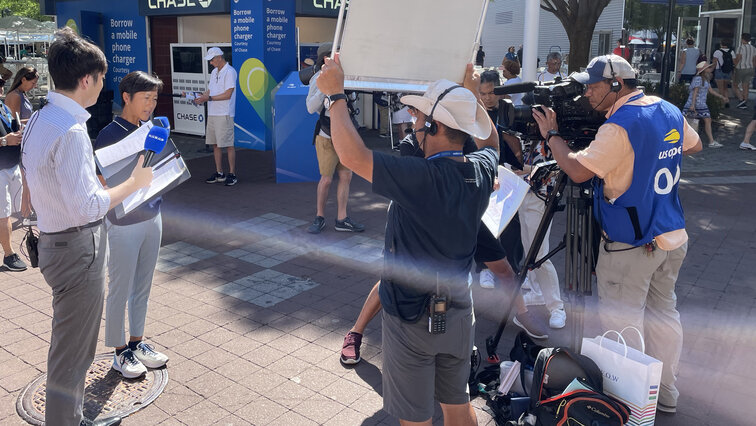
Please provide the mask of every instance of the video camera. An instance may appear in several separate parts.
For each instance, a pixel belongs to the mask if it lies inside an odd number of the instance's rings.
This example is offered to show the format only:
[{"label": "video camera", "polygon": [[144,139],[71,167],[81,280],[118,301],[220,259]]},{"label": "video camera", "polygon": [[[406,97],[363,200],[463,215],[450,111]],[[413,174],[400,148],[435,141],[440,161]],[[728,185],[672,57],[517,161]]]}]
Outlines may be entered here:
[{"label": "video camera", "polygon": [[606,121],[604,115],[594,110],[587,99],[583,95],[585,89],[584,85],[574,80],[557,78],[553,81],[541,83],[537,82],[527,82],[497,87],[493,90],[495,95],[532,92],[533,96],[533,105],[520,105],[516,106],[508,99],[500,99],[498,123],[505,130],[511,130],[521,133],[524,139],[533,141],[543,139],[532,114],[533,110],[545,106],[551,107],[556,113],[560,134],[568,143],[572,149],[578,150],[588,146],[595,137],[599,127]]}]

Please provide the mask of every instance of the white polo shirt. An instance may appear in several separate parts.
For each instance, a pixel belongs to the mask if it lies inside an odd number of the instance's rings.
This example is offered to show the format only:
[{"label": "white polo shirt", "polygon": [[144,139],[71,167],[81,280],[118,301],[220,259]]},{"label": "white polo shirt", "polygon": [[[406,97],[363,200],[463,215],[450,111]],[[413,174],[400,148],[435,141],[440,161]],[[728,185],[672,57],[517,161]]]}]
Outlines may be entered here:
[{"label": "white polo shirt", "polygon": [[217,101],[208,101],[208,116],[227,116],[235,117],[236,90],[237,72],[230,64],[226,63],[220,71],[216,68],[213,69],[210,76],[210,80],[208,85],[209,95],[214,96],[221,95],[229,89],[234,88],[230,99]]}]

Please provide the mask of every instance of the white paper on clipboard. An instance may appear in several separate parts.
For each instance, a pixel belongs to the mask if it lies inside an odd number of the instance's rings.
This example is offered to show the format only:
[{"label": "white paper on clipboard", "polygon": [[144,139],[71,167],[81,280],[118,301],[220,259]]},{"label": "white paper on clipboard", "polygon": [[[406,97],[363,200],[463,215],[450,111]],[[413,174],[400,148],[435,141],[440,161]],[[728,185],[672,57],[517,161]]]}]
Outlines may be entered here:
[{"label": "white paper on clipboard", "polygon": [[136,130],[128,135],[122,140],[117,143],[96,150],[95,154],[101,167],[107,167],[115,163],[131,156],[144,150],[144,144],[147,136],[153,124],[149,121],[142,125]]},{"label": "white paper on clipboard", "polygon": [[466,64],[472,62],[478,45],[489,0],[361,0],[349,3],[343,26],[344,32],[339,35],[342,19],[338,21],[335,42],[340,48],[340,58],[345,74],[345,87],[349,89],[412,92],[424,92],[429,84],[441,78],[459,82],[463,80]]},{"label": "white paper on clipboard", "polygon": [[164,162],[156,164],[153,169],[153,179],[150,185],[133,193],[124,200],[122,204],[124,210],[123,215],[127,214],[135,209],[148,200],[156,195],[176,180],[180,178],[186,169],[186,165],[182,157],[171,157],[166,158]]},{"label": "white paper on clipboard", "polygon": [[488,207],[483,216],[482,220],[494,236],[498,238],[514,216],[522,203],[530,187],[522,178],[500,165],[498,168],[498,173],[499,189],[493,192],[490,197]]}]

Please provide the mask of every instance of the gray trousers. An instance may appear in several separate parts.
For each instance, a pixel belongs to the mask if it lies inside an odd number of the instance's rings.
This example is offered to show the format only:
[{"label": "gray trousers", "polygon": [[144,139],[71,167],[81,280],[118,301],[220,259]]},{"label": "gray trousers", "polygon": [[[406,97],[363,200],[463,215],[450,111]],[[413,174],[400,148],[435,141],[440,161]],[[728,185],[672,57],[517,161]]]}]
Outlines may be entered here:
[{"label": "gray trousers", "polygon": [[120,347],[126,345],[125,334],[125,309],[128,301],[129,321],[129,335],[134,336],[143,336],[148,303],[154,272],[158,257],[162,232],[162,224],[161,215],[159,214],[154,218],[130,225],[120,226],[106,222],[109,247],[108,266],[109,281],[106,302],[105,335],[105,345],[111,347]]},{"label": "gray trousers", "polygon": [[[676,407],[679,394],[676,383],[683,340],[683,331],[676,305],[675,286],[680,269],[686,255],[688,243],[674,250],[668,251],[657,249],[649,254],[644,248],[637,248],[627,251],[607,252],[602,241],[596,270],[599,300],[599,313],[604,330],[621,330],[627,326],[633,326],[642,332],[646,345],[646,353],[663,362],[663,367],[658,402],[667,406]],[[626,333],[625,337],[629,346],[640,348],[640,343],[634,333]],[[609,250],[628,248],[627,243],[609,243]]]},{"label": "gray trousers", "polygon": [[77,426],[81,423],[86,374],[93,360],[95,353],[103,307],[107,242],[104,226],[100,225],[78,231],[54,235],[42,233],[39,240],[39,263],[40,269],[53,294],[53,310],[52,329],[47,368],[45,419],[48,426],[65,425]]}]

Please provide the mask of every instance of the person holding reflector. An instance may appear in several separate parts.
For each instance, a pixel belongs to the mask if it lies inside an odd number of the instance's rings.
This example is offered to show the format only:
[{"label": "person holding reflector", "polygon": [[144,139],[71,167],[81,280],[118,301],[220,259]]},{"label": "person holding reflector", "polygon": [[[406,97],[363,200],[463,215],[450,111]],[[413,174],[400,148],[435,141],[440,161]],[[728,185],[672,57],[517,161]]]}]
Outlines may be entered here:
[{"label": "person holding reflector", "polygon": [[[326,59],[316,86],[329,98],[332,142],[340,161],[355,173],[372,183],[373,191],[390,199],[385,238],[385,258],[379,291],[383,314],[383,388],[384,410],[400,419],[402,423],[413,422],[430,425],[434,410],[434,399],[441,403],[446,425],[477,425],[467,387],[474,334],[474,318],[468,277],[476,246],[478,228],[492,190],[498,161],[498,133],[477,97],[478,83],[470,63],[467,68],[464,87],[447,80],[433,82],[423,96],[403,96],[401,102],[417,110],[417,118],[413,131],[426,157],[398,157],[369,150],[351,122],[344,92],[344,73],[337,56],[335,60]],[[462,151],[465,140],[474,137],[480,150],[466,155]]]}]

